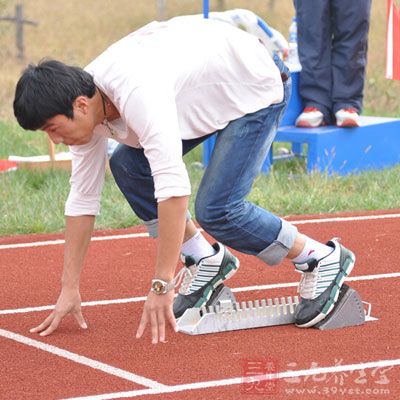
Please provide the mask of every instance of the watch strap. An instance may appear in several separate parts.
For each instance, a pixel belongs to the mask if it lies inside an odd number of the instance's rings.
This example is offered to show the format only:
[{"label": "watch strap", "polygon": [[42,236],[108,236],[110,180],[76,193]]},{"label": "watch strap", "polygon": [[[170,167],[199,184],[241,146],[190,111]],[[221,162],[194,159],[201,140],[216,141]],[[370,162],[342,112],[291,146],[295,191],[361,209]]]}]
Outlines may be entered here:
[{"label": "watch strap", "polygon": [[[175,280],[173,280],[169,282],[167,282],[161,279],[153,279],[152,282],[151,287],[151,291],[155,292],[157,294],[164,294],[175,288]],[[160,291],[156,290],[154,286],[154,285],[158,283],[159,283],[162,285],[163,289]]]}]

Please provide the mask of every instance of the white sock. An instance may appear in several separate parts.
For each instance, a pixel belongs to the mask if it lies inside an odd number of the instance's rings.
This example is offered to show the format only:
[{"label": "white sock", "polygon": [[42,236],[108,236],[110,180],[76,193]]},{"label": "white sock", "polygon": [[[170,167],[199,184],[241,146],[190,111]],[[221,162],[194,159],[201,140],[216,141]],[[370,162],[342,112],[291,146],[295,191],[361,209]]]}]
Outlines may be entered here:
[{"label": "white sock", "polygon": [[306,240],[304,248],[300,254],[296,257],[291,260],[293,262],[298,264],[307,262],[308,260],[313,259],[319,260],[325,257],[331,253],[334,249],[331,247],[316,241],[306,236],[305,235]]},{"label": "white sock", "polygon": [[192,256],[196,263],[198,263],[200,259],[213,255],[216,253],[214,249],[201,233],[198,230],[197,233],[191,238],[182,244],[181,251],[185,256]]}]

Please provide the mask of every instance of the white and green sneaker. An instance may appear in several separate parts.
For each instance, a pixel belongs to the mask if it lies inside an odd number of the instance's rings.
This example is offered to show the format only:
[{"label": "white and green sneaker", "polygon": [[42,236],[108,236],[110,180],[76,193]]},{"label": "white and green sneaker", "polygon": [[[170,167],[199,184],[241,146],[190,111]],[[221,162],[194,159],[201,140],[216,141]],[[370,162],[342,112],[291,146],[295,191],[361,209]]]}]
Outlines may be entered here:
[{"label": "white and green sneaker", "polygon": [[355,263],[355,258],[354,254],[339,243],[337,239],[333,239],[326,244],[334,249],[328,256],[318,260],[312,259],[303,264],[295,264],[296,270],[303,273],[299,286],[300,302],[296,309],[295,316],[295,324],[299,327],[310,327],[315,325],[322,320],[333,310],[334,306],[338,299],[340,290],[346,278],[350,273]]},{"label": "white and green sneaker", "polygon": [[179,318],[189,308],[199,308],[207,304],[214,290],[223,282],[233,276],[239,267],[239,260],[229,252],[227,248],[220,243],[215,243],[213,246],[217,254],[203,258],[196,264],[191,257],[185,257],[185,266],[179,274],[183,273],[184,276],[176,298],[173,305],[173,310],[176,318]]}]

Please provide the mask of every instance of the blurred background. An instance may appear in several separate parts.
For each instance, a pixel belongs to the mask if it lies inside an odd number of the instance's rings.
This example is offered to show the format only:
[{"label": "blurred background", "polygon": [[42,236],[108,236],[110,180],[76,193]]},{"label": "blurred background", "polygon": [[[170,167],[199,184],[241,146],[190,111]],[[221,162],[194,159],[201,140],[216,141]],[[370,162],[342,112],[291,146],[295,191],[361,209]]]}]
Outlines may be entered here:
[{"label": "blurred background", "polygon": [[[0,21],[0,120],[10,121],[13,117],[11,105],[13,98],[15,84],[23,68],[30,62],[36,62],[45,57],[52,57],[68,63],[83,66],[88,63],[109,45],[139,27],[153,20],[167,19],[178,15],[202,13],[202,0],[84,0],[0,0],[0,16],[14,16],[16,4],[23,4],[25,18],[38,22],[38,26],[24,25],[24,59],[19,59],[15,41],[15,24],[5,21]],[[364,114],[386,116],[400,116],[400,104],[397,100],[400,89],[400,81],[386,81],[384,73],[386,30],[386,0],[374,0],[372,4],[372,13],[370,30],[367,77],[365,88]],[[210,0],[210,11],[217,11],[235,8],[246,8],[256,13],[270,25],[287,37],[290,23],[294,13],[293,0]]]}]

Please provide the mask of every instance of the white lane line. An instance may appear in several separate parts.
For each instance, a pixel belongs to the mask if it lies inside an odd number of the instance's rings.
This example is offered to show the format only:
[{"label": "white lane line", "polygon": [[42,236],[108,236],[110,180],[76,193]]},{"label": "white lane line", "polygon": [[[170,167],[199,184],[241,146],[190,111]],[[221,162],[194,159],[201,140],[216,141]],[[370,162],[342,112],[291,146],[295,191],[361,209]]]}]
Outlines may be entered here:
[{"label": "white lane line", "polygon": [[157,395],[167,393],[180,392],[190,390],[203,389],[242,384],[245,383],[257,382],[274,379],[282,379],[331,373],[346,372],[376,368],[382,368],[400,365],[400,359],[393,359],[389,360],[383,360],[364,363],[343,365],[293,371],[294,370],[279,373],[275,375],[270,374],[251,377],[239,377],[227,379],[201,382],[171,386],[164,389],[149,389],[110,393],[97,395],[69,398],[64,400],[108,400],[122,398],[128,398],[146,395]]},{"label": "white lane line", "polygon": [[[235,288],[231,288],[232,292],[242,292],[262,290],[267,290],[280,288],[297,287],[299,283],[297,282],[290,282],[288,283],[281,283],[265,285],[256,286],[251,286]],[[364,275],[346,278],[346,282],[355,281],[374,280],[378,279],[399,278],[400,276],[400,271],[395,273],[380,274],[372,275]],[[1,315],[1,310],[0,313]]]},{"label": "white lane line", "polygon": [[[269,290],[280,288],[297,287],[299,282],[290,282],[288,283],[278,283],[274,284],[250,286],[234,288],[231,288],[232,292],[243,292]],[[141,302],[146,300],[146,296],[140,296],[142,297],[124,298],[118,299],[83,302],[81,307],[91,307],[101,305],[108,305]],[[51,310],[54,308],[54,305],[48,305],[46,306],[29,307],[25,308],[11,309],[0,310],[0,315],[14,314],[36,312]],[[400,272],[393,273],[372,275],[368,275],[352,277],[347,278],[346,281],[358,281],[382,279],[399,278],[400,276]]]},{"label": "white lane line", "polygon": [[[400,218],[400,214],[385,214],[381,215],[369,215],[365,216],[345,217],[335,217],[319,219],[299,220],[295,221],[291,221],[288,219],[292,224],[296,225],[316,223],[339,222],[344,222],[361,221],[372,220],[387,219]],[[58,240],[53,240],[36,242],[24,243],[8,244],[0,245],[0,250],[22,248],[36,247],[54,245],[58,245],[66,243],[62,238]],[[149,237],[148,233],[132,233],[134,234],[112,235],[108,236],[104,236],[92,237],[91,241],[105,241],[112,240],[129,239],[143,237]]]},{"label": "white lane line", "polygon": [[[37,242],[23,243],[12,244],[0,245],[0,250],[9,249],[22,248],[37,247],[53,245],[59,245],[65,243],[65,239],[60,239],[56,240],[42,241]],[[136,238],[149,237],[149,233],[133,233],[131,234],[116,235],[102,236],[96,236],[91,238],[91,241],[95,242],[96,241],[101,241],[116,240]]]},{"label": "white lane line", "polygon": [[71,352],[52,345],[47,344],[6,330],[0,329],[0,336],[35,348],[74,362],[101,371],[105,373],[149,388],[161,390],[167,388],[167,386],[155,381],[112,366]]},{"label": "white lane line", "polygon": [[342,222],[363,221],[372,220],[387,219],[400,218],[400,214],[383,214],[381,215],[368,215],[364,216],[344,217],[335,217],[315,219],[292,221],[288,220],[293,224],[297,225],[304,224],[316,223],[337,222]]},{"label": "white lane line", "polygon": [[[102,305],[122,304],[129,303],[141,302],[146,300],[146,295],[141,297],[127,298],[108,300],[104,300],[84,302],[80,305],[88,307]],[[0,310],[0,315],[13,314],[23,313],[36,312],[51,310],[53,310],[54,305],[49,305],[45,306],[31,307],[24,308],[4,310]]]}]

